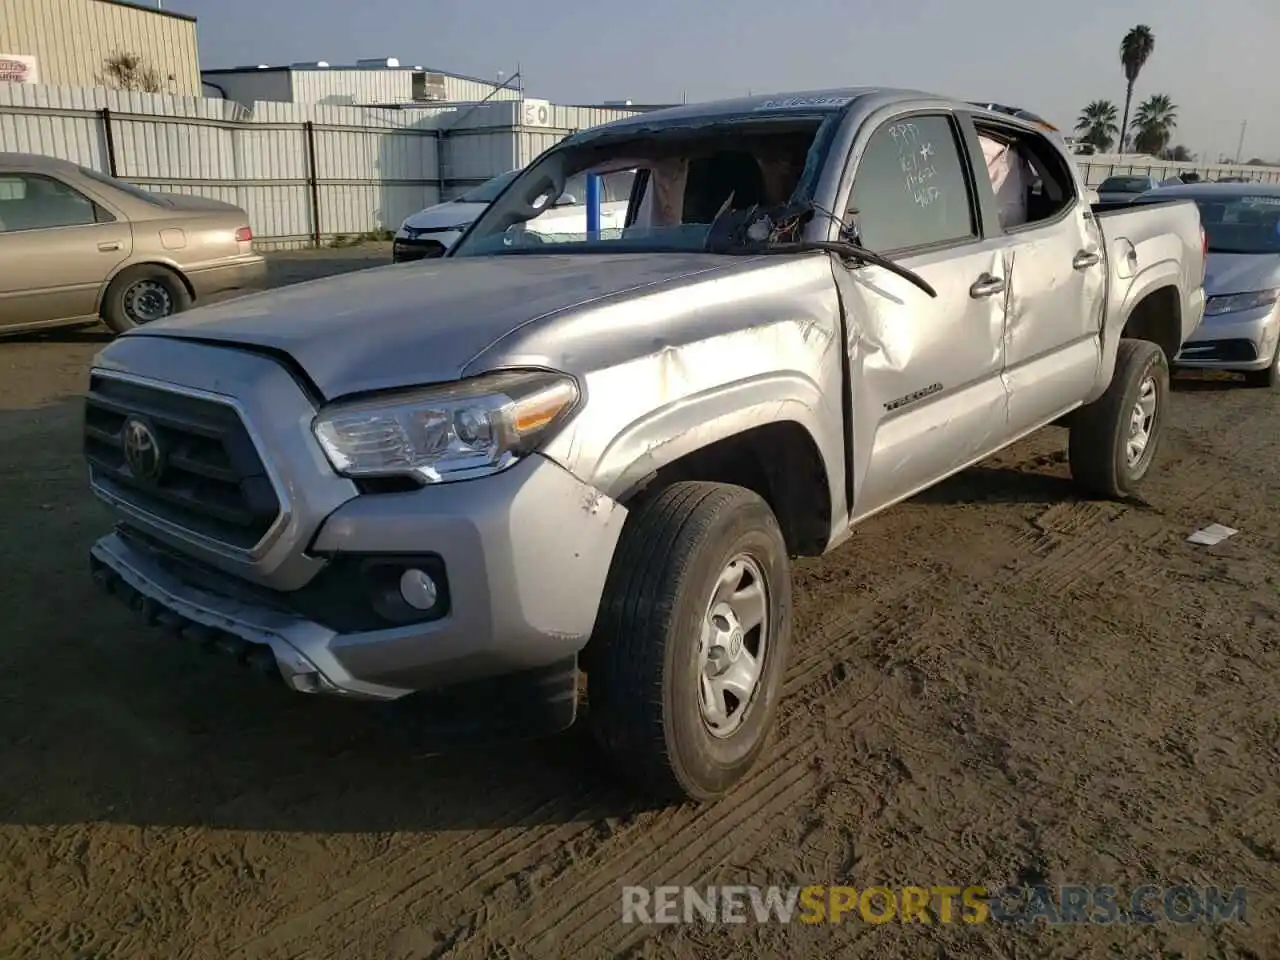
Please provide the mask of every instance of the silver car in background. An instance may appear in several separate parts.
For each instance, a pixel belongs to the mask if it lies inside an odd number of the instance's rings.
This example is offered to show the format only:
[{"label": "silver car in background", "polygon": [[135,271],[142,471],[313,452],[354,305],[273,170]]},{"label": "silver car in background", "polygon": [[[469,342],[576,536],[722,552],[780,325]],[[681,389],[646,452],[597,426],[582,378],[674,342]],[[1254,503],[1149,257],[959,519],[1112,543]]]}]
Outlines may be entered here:
[{"label": "silver car in background", "polygon": [[1206,291],[1207,301],[1203,322],[1183,345],[1174,362],[1179,367],[1229,370],[1243,373],[1249,382],[1275,390],[1280,384],[1280,185],[1241,183],[1200,183],[1163,188],[1138,198],[1137,204],[1191,199],[1197,204],[1207,239]]}]

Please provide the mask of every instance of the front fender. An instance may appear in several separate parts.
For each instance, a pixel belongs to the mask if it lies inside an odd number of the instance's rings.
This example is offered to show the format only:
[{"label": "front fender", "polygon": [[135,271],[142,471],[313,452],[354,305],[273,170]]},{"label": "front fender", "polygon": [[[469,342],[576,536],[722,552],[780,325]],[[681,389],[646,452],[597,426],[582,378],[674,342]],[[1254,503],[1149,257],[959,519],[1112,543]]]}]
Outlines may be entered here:
[{"label": "front fender", "polygon": [[621,498],[651,474],[701,448],[767,424],[792,421],[804,428],[818,449],[828,476],[838,476],[839,463],[824,446],[821,391],[813,381],[796,374],[777,373],[724,385],[654,411],[641,420],[632,423],[607,445],[594,471],[594,484],[612,497]]},{"label": "front fender", "polygon": [[[838,411],[826,411],[823,392],[816,382],[798,373],[777,372],[718,386],[665,405],[628,424],[601,448],[593,463],[586,462],[572,428],[543,453],[614,499],[623,499],[653,473],[700,449],[760,426],[792,421],[806,431],[820,455],[833,499],[841,499],[842,439],[832,426],[840,423]],[[832,503],[833,511],[840,509],[841,503]]]}]

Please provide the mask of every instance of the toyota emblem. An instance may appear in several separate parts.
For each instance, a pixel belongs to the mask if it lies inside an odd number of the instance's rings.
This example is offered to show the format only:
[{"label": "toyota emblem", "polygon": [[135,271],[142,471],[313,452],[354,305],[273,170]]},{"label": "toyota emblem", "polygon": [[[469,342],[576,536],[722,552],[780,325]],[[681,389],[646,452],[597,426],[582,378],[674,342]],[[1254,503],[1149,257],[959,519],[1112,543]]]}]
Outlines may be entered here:
[{"label": "toyota emblem", "polygon": [[123,443],[125,459],[133,476],[138,480],[150,483],[158,482],[164,470],[165,465],[164,452],[160,446],[156,432],[145,420],[130,416],[125,422],[123,432]]}]

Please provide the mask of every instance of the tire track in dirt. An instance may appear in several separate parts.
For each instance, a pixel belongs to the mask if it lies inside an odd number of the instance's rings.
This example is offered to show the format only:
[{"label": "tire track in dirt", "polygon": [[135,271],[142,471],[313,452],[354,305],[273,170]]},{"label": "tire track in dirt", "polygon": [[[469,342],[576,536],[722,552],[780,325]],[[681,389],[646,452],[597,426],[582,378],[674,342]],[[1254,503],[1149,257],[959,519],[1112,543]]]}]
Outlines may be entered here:
[{"label": "tire track in dirt", "polygon": [[[345,882],[337,892],[286,917],[260,935],[235,946],[229,953],[239,957],[267,957],[312,937],[317,926],[341,926],[347,917],[366,917],[404,900],[430,895],[448,887],[450,902],[484,884],[500,882],[503,874],[512,874],[591,829],[590,820],[611,790],[603,785],[556,795],[517,807],[514,819],[518,824],[551,819],[549,825],[509,827],[490,832],[479,830],[460,840],[445,833],[424,842],[411,842],[368,861],[355,877]],[[443,883],[432,885],[431,880],[446,880],[451,872],[464,870],[471,878],[462,888]],[[511,819],[510,797],[498,798],[493,819]],[[481,807],[475,819],[482,819],[485,811]]]},{"label": "tire track in dirt", "polygon": [[[639,843],[614,852],[602,862],[594,863],[581,879],[566,878],[562,890],[550,889],[499,934],[489,933],[490,942],[518,936],[521,946],[533,955],[575,956],[603,952],[613,954],[652,931],[642,928],[626,928],[617,923],[622,882],[647,887],[672,884],[696,884],[719,869],[730,857],[747,855],[770,836],[763,826],[786,812],[813,789],[816,774],[812,762],[822,745],[810,726],[796,732],[774,748],[771,761],[721,801],[707,806],[675,809]],[[824,733],[846,729],[873,716],[884,691],[880,677],[868,673],[849,677],[831,686],[819,699],[824,703],[838,698],[846,703],[843,709],[822,721]],[[744,835],[752,838],[745,846],[740,840]]]},{"label": "tire track in dirt", "polygon": [[[267,957],[283,952],[312,936],[317,925],[340,929],[361,924],[372,915],[398,911],[427,896],[442,910],[461,901],[480,898],[508,879],[553,857],[568,844],[597,832],[603,808],[612,807],[611,817],[617,814],[618,787],[604,781],[562,797],[555,794],[564,784],[549,784],[552,793],[520,807],[513,819],[508,797],[498,797],[495,818],[527,823],[547,819],[561,821],[557,824],[510,827],[479,839],[439,837],[390,851],[367,863],[357,876],[336,893],[285,918],[264,933],[233,948],[234,956]],[[913,596],[938,579],[939,570],[924,572],[910,568],[882,589],[871,592],[867,603],[823,621],[804,642],[811,651],[790,666],[783,696],[789,697],[805,685],[816,680],[848,649],[894,618],[883,607]],[[623,828],[622,834],[641,833],[648,824],[642,823]],[[823,699],[835,693],[833,688],[823,693]],[[602,844],[618,838],[611,834]]]},{"label": "tire track in dirt", "polygon": [[[1039,532],[1018,538],[1018,546],[1031,556],[1013,560],[996,578],[1003,585],[1010,586],[1023,581],[1034,581],[1052,597],[1078,592],[1089,594],[1116,577],[1145,595],[1164,592],[1168,578],[1151,563],[1151,548],[1166,542],[1175,528],[1170,518],[1157,510],[1159,521],[1142,526],[1134,522],[1138,511],[1132,506],[1116,502],[1081,500],[1054,504],[1032,521]],[[1180,394],[1182,412],[1194,426],[1169,424],[1172,432],[1196,438],[1186,446],[1201,451],[1212,448],[1214,457],[1177,455],[1157,461],[1148,483],[1153,495],[1175,493],[1177,513],[1185,514],[1220,488],[1223,476],[1222,461],[1237,459],[1249,443],[1241,426],[1257,417],[1250,395],[1229,393],[1211,398],[1220,402],[1200,402],[1208,397]],[[1021,467],[1047,466],[1066,459],[1051,453],[1022,462]],[[1191,486],[1181,481],[1188,476],[1203,479]]]}]

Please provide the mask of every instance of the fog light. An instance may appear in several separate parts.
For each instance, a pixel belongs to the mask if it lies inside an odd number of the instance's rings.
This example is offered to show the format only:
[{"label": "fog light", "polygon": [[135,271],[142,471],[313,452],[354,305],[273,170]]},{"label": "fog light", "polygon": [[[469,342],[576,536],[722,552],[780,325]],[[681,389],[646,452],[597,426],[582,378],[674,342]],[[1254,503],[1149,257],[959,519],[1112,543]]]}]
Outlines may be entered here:
[{"label": "fog light", "polygon": [[432,609],[436,604],[438,597],[438,589],[434,580],[426,573],[419,569],[411,568],[404,571],[399,580],[399,588],[401,596],[408,605],[419,611],[426,611]]}]

